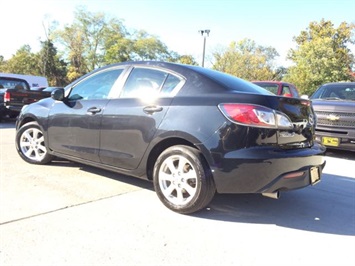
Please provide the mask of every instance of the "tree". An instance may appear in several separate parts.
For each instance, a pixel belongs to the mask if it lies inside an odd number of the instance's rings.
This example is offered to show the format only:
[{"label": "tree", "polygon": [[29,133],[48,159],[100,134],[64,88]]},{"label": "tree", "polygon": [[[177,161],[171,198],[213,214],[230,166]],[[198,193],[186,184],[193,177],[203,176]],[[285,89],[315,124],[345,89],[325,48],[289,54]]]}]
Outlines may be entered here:
[{"label": "tree", "polygon": [[13,57],[6,61],[7,62],[3,64],[3,72],[12,73],[31,75],[40,75],[40,70],[38,66],[38,55],[34,53],[31,52],[31,47],[28,45],[24,45],[19,49],[18,49]]},{"label": "tree", "polygon": [[104,31],[104,35],[105,37],[103,43],[103,53],[104,51],[103,61],[107,64],[122,62],[129,61],[131,60],[131,52],[133,48],[133,41],[128,38],[129,34],[124,27],[121,22],[117,19],[113,18],[109,22],[107,26]]},{"label": "tree", "polygon": [[84,7],[79,7],[75,13],[74,22],[70,25],[66,25],[63,30],[58,30],[54,33],[55,41],[64,46],[64,53],[69,63],[68,72],[67,76],[70,81],[74,80],[79,77],[91,71],[108,63],[113,63],[116,59],[125,60],[129,59],[125,50],[130,46],[130,43],[125,40],[126,30],[119,20],[113,18],[109,20],[104,13],[94,13],[88,12]]},{"label": "tree", "polygon": [[132,54],[131,58],[134,60],[160,60],[165,61],[172,57],[171,56],[166,45],[163,43],[156,37],[147,33],[146,31],[138,31],[135,35],[133,42]]},{"label": "tree", "polygon": [[133,60],[159,60],[168,61],[177,60],[176,53],[168,51],[167,46],[156,37],[144,31],[137,31],[133,34],[128,33],[121,21],[116,18],[109,19],[104,13],[93,13],[89,12],[83,8],[78,8],[75,14],[74,21],[71,25],[68,25],[62,30],[55,31],[56,41],[63,45],[65,50],[65,54],[69,63],[68,72],[67,76],[69,80],[73,80],[101,66],[108,64]]},{"label": "tree", "polygon": [[64,51],[68,61],[69,61],[68,76],[69,81],[74,80],[83,75],[102,65],[103,57],[102,47],[103,45],[103,33],[105,32],[106,22],[106,16],[102,13],[93,14],[84,9],[79,7],[75,13],[74,23],[71,25],[66,25],[63,30],[58,30],[54,33],[55,39],[54,41],[59,43],[64,46]]},{"label": "tree", "polygon": [[5,68],[6,62],[4,59],[4,58],[1,54],[0,57],[0,72],[4,72],[3,69]]},{"label": "tree", "polygon": [[273,80],[276,75],[274,70],[274,59],[279,55],[275,49],[271,47],[258,46],[253,40],[248,39],[244,39],[238,43],[232,42],[227,49],[223,49],[222,51],[217,51],[213,53],[215,60],[213,67],[214,69],[234,75],[247,80]]},{"label": "tree", "polygon": [[59,39],[60,44],[64,45],[64,53],[66,56],[69,63],[67,75],[68,81],[72,81],[87,73],[88,72],[88,68],[85,62],[84,55],[84,45],[83,34],[80,30],[80,28],[78,25],[74,24],[75,25],[67,26],[63,29],[65,30],[55,32],[57,42]]},{"label": "tree", "polygon": [[172,61],[170,62],[174,62],[183,64],[196,65],[197,67],[198,63],[195,60],[193,56],[191,55],[181,55],[183,56],[176,55]]},{"label": "tree", "polygon": [[61,60],[57,54],[57,50],[54,45],[50,39],[46,40],[48,41],[41,42],[42,48],[39,53],[39,66],[41,71],[41,75],[47,77],[48,81],[51,86],[65,86],[68,82],[66,78],[67,71],[66,68],[67,64],[62,60]]},{"label": "tree", "polygon": [[319,23],[315,22],[310,22],[308,30],[301,31],[300,35],[293,38],[297,45],[296,49],[290,49],[288,55],[288,59],[292,60],[295,64],[288,69],[288,73],[285,77],[286,80],[295,84],[300,90],[302,94],[311,94],[321,85],[328,82],[349,81],[355,80],[353,75],[355,63],[354,57],[347,45],[355,43],[353,36],[355,25],[342,22],[338,28],[335,28],[331,21],[325,21],[323,18]]}]

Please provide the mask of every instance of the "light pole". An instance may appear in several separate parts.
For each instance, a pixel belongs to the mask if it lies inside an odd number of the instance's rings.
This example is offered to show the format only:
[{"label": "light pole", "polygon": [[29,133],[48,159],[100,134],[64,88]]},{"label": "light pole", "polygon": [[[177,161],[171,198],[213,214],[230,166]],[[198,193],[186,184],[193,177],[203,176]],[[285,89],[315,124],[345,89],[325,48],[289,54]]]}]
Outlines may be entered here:
[{"label": "light pole", "polygon": [[203,36],[204,37],[203,46],[203,50],[202,63],[202,67],[204,67],[205,51],[206,41],[206,37],[208,37],[210,32],[210,30],[206,29],[208,30],[199,30],[199,34],[200,32],[202,37]]}]

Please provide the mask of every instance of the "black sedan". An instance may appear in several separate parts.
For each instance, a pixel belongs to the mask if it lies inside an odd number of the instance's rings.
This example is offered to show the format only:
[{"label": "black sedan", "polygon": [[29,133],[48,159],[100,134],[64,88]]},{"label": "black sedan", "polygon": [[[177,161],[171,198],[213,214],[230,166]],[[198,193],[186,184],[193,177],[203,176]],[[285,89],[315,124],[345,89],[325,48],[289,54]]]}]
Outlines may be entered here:
[{"label": "black sedan", "polygon": [[35,164],[47,164],[56,156],[148,180],[152,180],[158,197],[171,210],[186,214],[195,212],[207,206],[216,192],[223,193],[258,193],[277,199],[279,192],[313,185],[320,181],[322,170],[325,164],[324,155],[325,147],[314,141],[315,119],[313,110],[308,100],[276,96],[256,85],[227,74],[195,66],[150,61],[146,62],[129,62],[111,65],[95,70],[64,88],[53,91],[51,97],[29,105],[23,108],[16,125],[16,146],[19,154],[25,161]]}]

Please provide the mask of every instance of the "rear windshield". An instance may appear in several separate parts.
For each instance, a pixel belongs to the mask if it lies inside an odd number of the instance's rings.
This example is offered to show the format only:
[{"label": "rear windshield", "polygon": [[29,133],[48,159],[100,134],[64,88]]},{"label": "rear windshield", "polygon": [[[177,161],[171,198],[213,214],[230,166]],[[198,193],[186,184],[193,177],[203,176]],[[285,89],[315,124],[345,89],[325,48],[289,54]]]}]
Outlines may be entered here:
[{"label": "rear windshield", "polygon": [[29,89],[29,87],[25,81],[19,79],[15,79],[9,78],[0,77],[0,89]]},{"label": "rear windshield", "polygon": [[258,86],[262,87],[267,90],[277,95],[278,93],[278,88],[279,88],[277,84],[265,83],[261,83],[255,82],[254,84],[258,85]]},{"label": "rear windshield", "polygon": [[199,68],[191,66],[195,71],[212,79],[216,82],[226,87],[231,91],[235,91],[249,93],[257,94],[270,95],[275,95],[273,94],[267,90],[252,83],[239,78],[232,75],[213,70],[205,68]]}]

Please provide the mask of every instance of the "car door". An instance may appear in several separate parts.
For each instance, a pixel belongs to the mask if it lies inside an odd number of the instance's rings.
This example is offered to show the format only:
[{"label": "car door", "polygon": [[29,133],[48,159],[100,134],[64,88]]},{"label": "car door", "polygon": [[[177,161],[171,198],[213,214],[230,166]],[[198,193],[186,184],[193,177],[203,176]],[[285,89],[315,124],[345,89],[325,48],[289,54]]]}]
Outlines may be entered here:
[{"label": "car door", "polygon": [[76,157],[87,160],[99,162],[100,130],[102,115],[112,93],[119,85],[119,78],[123,71],[123,68],[114,68],[112,69],[106,69],[94,73],[76,84],[70,89],[69,94],[63,101],[56,101],[49,113],[48,124],[48,141],[50,149],[63,154]]},{"label": "car door", "polygon": [[139,164],[143,155],[154,136],[172,101],[172,97],[181,87],[185,83],[182,77],[160,70],[141,67],[137,67],[132,69],[118,99],[111,99],[105,108],[102,121],[102,129],[100,137],[101,142],[100,151],[100,156],[102,163],[126,169],[135,169]]}]

